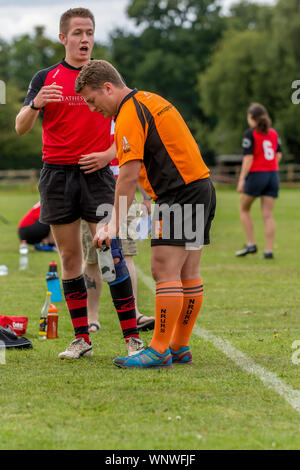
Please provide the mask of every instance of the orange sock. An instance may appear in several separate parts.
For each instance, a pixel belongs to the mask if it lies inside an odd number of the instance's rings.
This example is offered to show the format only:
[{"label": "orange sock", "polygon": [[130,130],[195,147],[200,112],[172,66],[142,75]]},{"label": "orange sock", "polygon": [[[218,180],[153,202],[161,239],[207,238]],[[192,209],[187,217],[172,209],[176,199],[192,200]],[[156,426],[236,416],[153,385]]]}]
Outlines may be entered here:
[{"label": "orange sock", "polygon": [[161,354],[165,352],[169,347],[170,340],[179,315],[182,309],[183,303],[183,294],[181,282],[172,281],[172,282],[157,283],[156,287],[155,310],[155,324],[154,333],[151,341],[150,346]]},{"label": "orange sock", "polygon": [[182,309],[174,330],[171,340],[170,345],[173,350],[177,351],[183,346],[188,346],[191,334],[202,305],[203,297],[203,289],[202,278],[186,280],[182,281],[184,300]]}]

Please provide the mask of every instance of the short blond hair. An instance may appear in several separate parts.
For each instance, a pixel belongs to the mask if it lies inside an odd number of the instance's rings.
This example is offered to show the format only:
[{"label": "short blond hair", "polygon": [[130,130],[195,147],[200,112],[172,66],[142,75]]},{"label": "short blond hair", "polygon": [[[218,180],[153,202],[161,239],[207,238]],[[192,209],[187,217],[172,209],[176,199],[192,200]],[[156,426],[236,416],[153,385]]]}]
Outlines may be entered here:
[{"label": "short blond hair", "polygon": [[125,84],[121,77],[119,73],[112,64],[104,60],[93,60],[83,67],[78,76],[75,83],[75,91],[79,94],[84,87],[88,86],[93,89],[97,89],[102,88],[105,82],[110,82],[118,88],[123,88]]},{"label": "short blond hair", "polygon": [[85,8],[72,8],[74,9],[69,9],[61,15],[60,22],[60,33],[67,35],[69,27],[70,19],[73,18],[88,18],[92,21],[94,29],[95,29],[95,20],[94,16],[90,10]]}]

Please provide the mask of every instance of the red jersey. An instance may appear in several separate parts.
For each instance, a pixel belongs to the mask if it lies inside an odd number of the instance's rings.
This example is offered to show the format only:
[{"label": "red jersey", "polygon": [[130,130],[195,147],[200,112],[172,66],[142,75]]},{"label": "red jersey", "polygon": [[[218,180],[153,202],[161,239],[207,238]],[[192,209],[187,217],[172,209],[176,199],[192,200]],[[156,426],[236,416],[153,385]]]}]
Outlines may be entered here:
[{"label": "red jersey", "polygon": [[281,151],[281,146],[279,137],[277,133],[274,129],[270,128],[267,134],[259,132],[255,129],[249,129],[245,132],[242,145],[243,149],[243,155],[253,155],[253,162],[249,172],[278,171],[278,163],[276,157],[276,153]]},{"label": "red jersey", "polygon": [[23,217],[19,223],[18,228],[27,227],[34,224],[35,222],[39,220],[40,212],[40,202],[39,202],[35,204],[32,209],[29,210]]},{"label": "red jersey", "polygon": [[55,83],[63,87],[63,97],[62,102],[50,103],[45,106],[41,112],[43,121],[43,160],[49,163],[60,164],[77,164],[82,155],[94,152],[99,152],[107,150],[110,146],[110,137],[111,119],[106,118],[98,112],[91,112],[87,104],[81,95],[76,94],[75,89],[75,81],[81,69],[73,67],[63,60],[62,62],[51,67],[38,72],[31,81],[24,105],[29,105],[30,101],[35,98],[42,87]]}]

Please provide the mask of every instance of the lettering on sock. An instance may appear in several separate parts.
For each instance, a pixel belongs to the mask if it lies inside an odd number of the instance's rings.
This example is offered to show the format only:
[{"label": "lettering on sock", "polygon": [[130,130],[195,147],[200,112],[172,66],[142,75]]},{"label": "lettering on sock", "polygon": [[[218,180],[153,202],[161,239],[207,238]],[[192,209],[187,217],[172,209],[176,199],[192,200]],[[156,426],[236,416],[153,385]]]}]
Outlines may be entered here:
[{"label": "lettering on sock", "polygon": [[192,314],[194,309],[195,299],[189,299],[189,303],[188,308],[186,314],[184,318],[183,324],[187,325]]},{"label": "lettering on sock", "polygon": [[166,314],[167,310],[165,309],[161,309],[160,320],[160,331],[161,333],[165,333],[166,316]]}]

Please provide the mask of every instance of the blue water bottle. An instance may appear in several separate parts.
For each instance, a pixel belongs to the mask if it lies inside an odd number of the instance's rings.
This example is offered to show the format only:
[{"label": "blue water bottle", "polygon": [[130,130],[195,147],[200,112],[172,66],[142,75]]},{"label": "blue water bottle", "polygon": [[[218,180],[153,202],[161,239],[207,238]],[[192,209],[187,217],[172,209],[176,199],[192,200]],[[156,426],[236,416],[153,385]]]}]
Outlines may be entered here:
[{"label": "blue water bottle", "polygon": [[62,297],[62,293],[59,279],[57,271],[57,263],[54,261],[52,261],[49,266],[49,271],[46,276],[47,288],[52,294],[51,299],[54,302],[60,302],[63,300]]}]

